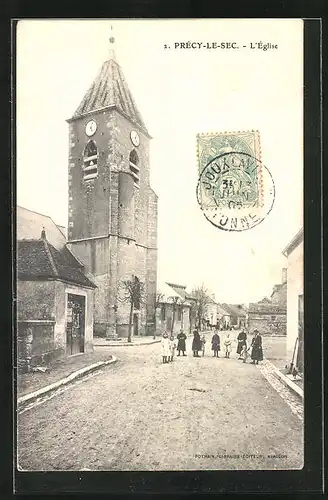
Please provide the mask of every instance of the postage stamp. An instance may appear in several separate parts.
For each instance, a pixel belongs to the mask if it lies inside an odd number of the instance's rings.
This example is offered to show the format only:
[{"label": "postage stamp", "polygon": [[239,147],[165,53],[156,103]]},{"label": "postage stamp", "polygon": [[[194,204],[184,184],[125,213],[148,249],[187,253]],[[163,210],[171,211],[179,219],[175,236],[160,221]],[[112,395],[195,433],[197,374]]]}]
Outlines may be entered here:
[{"label": "postage stamp", "polygon": [[260,144],[258,131],[244,132],[197,135],[198,168],[199,176],[197,187],[197,201],[206,218],[215,226],[225,231],[241,231],[250,229],[263,221],[273,207],[275,196],[275,187],[271,173],[261,162]]}]

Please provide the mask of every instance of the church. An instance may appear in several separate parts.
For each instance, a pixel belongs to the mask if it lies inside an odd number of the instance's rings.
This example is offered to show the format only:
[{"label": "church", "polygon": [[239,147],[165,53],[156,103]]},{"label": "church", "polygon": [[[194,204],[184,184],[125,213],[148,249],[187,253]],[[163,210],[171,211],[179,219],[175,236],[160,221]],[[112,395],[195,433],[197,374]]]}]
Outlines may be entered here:
[{"label": "church", "polygon": [[[92,335],[110,338],[127,337],[132,323],[132,335],[153,335],[155,328],[155,308],[157,269],[157,210],[158,198],[150,185],[149,145],[151,137],[133,98],[115,54],[111,50],[109,59],[105,61],[72,117],[67,120],[69,129],[68,200],[68,220],[67,233],[46,216],[20,208],[17,212],[17,278],[18,316],[21,325],[29,326],[29,334],[33,336],[36,322],[52,322],[47,338],[48,351],[60,349],[61,354],[74,354],[69,346],[69,329],[72,319],[72,311],[79,310],[79,321],[86,323],[79,328],[83,335],[87,331],[87,339],[80,340],[77,350],[82,353],[92,349]],[[82,294],[86,298],[73,304],[70,296],[65,297],[65,288],[55,287],[49,307],[49,317],[43,312],[42,298],[43,292],[34,294],[35,290],[48,288],[51,281],[66,283],[77,297]],[[126,282],[139,284],[142,296],[132,302],[124,299]],[[56,314],[58,303],[62,304],[59,327]],[[40,255],[47,265],[48,273],[42,268]],[[39,341],[38,352],[42,354],[43,346]],[[37,303],[31,304],[32,297],[37,297]],[[18,326],[21,339],[25,335]]]},{"label": "church", "polygon": [[121,301],[125,281],[138,280],[143,286],[143,297],[139,304],[134,304],[133,317],[133,335],[152,335],[155,323],[155,305],[157,270],[157,196],[150,185],[149,144],[151,138],[135,102],[113,51],[102,66],[73,116],[67,120],[69,125],[68,212],[68,246],[84,265],[86,273],[96,285],[94,316],[94,335],[126,337],[128,333],[130,304]]}]

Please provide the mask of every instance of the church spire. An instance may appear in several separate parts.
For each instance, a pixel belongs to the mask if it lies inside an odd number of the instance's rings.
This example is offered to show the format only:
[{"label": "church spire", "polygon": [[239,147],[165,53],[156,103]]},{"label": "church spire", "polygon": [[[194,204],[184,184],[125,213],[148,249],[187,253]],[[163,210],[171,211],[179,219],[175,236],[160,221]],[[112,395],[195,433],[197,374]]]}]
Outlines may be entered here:
[{"label": "church spire", "polygon": [[110,29],[109,46],[109,59],[113,59],[116,60],[115,49],[115,38],[113,35],[113,26],[111,26]]},{"label": "church spire", "polygon": [[129,88],[120,66],[116,59],[114,50],[115,44],[112,27],[111,26],[109,41],[109,58],[103,63],[101,68],[93,82],[87,91],[71,119],[75,119],[100,110],[111,107],[115,107],[134,123],[138,125],[148,134],[145,124],[137,107]]}]

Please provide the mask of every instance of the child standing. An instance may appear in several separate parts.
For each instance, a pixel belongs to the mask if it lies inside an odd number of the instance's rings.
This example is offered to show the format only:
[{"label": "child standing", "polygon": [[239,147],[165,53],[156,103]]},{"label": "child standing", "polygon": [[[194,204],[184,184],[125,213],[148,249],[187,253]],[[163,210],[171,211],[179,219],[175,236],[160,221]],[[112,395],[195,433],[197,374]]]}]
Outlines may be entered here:
[{"label": "child standing", "polygon": [[171,354],[170,351],[170,341],[166,332],[164,332],[163,337],[161,343],[161,351],[162,355],[163,363],[167,363],[169,362],[169,358]]},{"label": "child standing", "polygon": [[220,338],[218,333],[217,330],[216,330],[212,338],[212,349],[214,353],[213,356],[215,357],[219,357],[218,354],[218,353],[220,350]]},{"label": "child standing", "polygon": [[173,360],[176,348],[176,342],[173,334],[171,334],[170,339],[170,361],[172,362]]},{"label": "child standing", "polygon": [[205,345],[206,341],[204,333],[201,338],[202,355],[203,357],[205,353]]},{"label": "child standing", "polygon": [[246,362],[248,355],[247,345],[245,344],[244,344],[241,351],[240,356],[243,361],[243,363],[247,363]]},{"label": "child standing", "polygon": [[230,358],[231,346],[230,332],[229,334],[228,332],[224,341],[225,351],[225,356],[226,358]]}]

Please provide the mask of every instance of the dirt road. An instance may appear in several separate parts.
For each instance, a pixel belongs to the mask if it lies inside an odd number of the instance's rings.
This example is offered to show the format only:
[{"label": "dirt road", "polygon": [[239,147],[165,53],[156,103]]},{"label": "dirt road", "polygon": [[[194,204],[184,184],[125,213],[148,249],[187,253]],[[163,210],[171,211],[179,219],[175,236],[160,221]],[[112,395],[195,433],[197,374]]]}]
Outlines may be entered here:
[{"label": "dirt road", "polygon": [[299,412],[292,411],[293,405],[299,408],[300,403],[294,395],[279,394],[279,386],[274,389],[260,367],[239,361],[234,353],[232,359],[214,358],[209,350],[203,358],[193,358],[190,352],[191,342],[188,338],[188,357],[177,357],[172,364],[161,364],[160,345],[109,349],[118,359],[117,364],[105,368],[95,375],[66,388],[61,394],[19,415],[19,467],[25,470],[173,470],[210,469],[293,469],[302,467],[303,444],[303,427]]}]

